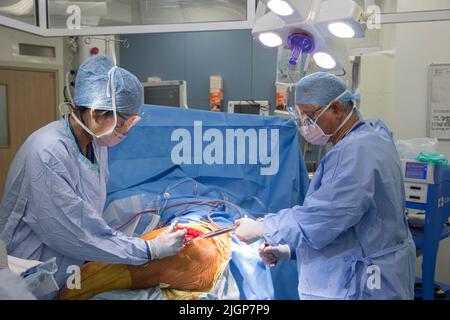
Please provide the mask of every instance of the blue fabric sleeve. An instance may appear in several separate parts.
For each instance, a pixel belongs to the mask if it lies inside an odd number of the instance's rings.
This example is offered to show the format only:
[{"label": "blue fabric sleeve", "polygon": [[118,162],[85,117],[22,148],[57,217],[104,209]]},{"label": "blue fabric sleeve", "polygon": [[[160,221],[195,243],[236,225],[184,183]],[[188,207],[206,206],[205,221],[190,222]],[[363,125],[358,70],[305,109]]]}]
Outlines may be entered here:
[{"label": "blue fabric sleeve", "polygon": [[[287,244],[297,249],[304,242],[316,250],[322,249],[333,241],[344,232],[359,222],[363,215],[367,211],[373,200],[374,187],[374,172],[367,169],[371,167],[371,157],[366,150],[359,150],[358,146],[353,146],[349,148],[343,148],[338,152],[333,153],[324,169],[320,187],[307,194],[303,206],[297,206],[279,211],[278,214],[270,214],[265,217],[264,224],[264,237],[271,244]],[[354,157],[355,151],[360,153],[366,151],[362,156]]]}]

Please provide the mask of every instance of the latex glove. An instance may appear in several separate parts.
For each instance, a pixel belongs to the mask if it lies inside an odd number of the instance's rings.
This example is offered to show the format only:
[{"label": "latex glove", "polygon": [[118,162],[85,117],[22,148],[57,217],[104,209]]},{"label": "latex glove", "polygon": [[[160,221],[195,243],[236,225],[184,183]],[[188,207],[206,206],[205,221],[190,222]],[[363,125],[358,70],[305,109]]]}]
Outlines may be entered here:
[{"label": "latex glove", "polygon": [[247,218],[242,218],[235,221],[235,227],[236,225],[235,233],[236,237],[241,241],[245,242],[247,244],[253,243],[257,241],[263,237],[263,221],[259,221]]},{"label": "latex glove", "polygon": [[149,245],[151,253],[152,260],[159,259],[175,255],[184,247],[185,237],[187,230],[178,230],[176,227],[179,222],[175,221],[171,225],[171,226],[162,232],[159,236],[154,239],[149,241]]},{"label": "latex glove", "polygon": [[259,254],[263,262],[270,267],[274,267],[278,262],[279,261],[286,261],[290,260],[291,256],[290,247],[286,245],[271,246],[267,244],[263,244],[259,249]]}]

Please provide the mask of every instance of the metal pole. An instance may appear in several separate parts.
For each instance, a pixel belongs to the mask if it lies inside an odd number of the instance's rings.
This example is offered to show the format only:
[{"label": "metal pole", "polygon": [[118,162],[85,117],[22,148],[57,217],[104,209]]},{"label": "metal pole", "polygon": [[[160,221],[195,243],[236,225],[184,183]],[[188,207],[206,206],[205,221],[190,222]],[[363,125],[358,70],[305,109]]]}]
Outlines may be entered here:
[{"label": "metal pole", "polygon": [[380,16],[381,20],[381,24],[387,24],[410,23],[427,22],[446,21],[450,21],[450,9],[446,9],[442,10],[418,11],[405,12],[389,13],[381,13]]}]

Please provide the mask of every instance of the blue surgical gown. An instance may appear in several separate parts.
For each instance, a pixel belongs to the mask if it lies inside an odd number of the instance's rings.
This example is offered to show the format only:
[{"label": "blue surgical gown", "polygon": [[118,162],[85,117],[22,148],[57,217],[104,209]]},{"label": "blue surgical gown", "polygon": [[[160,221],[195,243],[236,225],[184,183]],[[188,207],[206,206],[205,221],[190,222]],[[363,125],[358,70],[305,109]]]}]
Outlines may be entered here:
[{"label": "blue surgical gown", "polygon": [[46,261],[55,256],[58,270],[54,277],[60,287],[64,286],[66,278],[74,272],[67,268],[72,265],[80,265],[87,261],[93,261],[139,265],[148,262],[149,258],[145,241],[138,238],[127,237],[122,233],[110,228],[102,218],[102,214],[106,197],[106,182],[108,177],[107,160],[107,148],[93,145],[96,161],[92,163],[80,153],[79,148],[65,118],[61,118],[34,132],[18,151],[10,168],[2,202],[0,208],[0,239],[6,243],[8,254],[19,258]]},{"label": "blue surgical gown", "polygon": [[399,157],[389,132],[384,124],[379,120],[359,122],[345,138],[338,142],[322,160],[312,180],[303,205],[282,210],[277,214],[269,214],[264,221],[264,237],[270,244],[287,244],[295,248],[299,278],[299,295],[301,299],[413,299],[414,293],[415,259],[415,246],[407,222],[404,209],[405,203],[404,187]]}]

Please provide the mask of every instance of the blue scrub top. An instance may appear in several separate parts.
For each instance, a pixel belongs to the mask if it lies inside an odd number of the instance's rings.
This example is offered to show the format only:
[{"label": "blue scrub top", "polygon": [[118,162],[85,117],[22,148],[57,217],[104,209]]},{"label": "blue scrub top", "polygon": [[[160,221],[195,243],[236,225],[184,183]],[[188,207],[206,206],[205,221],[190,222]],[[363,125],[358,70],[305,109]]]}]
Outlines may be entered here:
[{"label": "blue scrub top", "polygon": [[69,266],[80,266],[86,261],[140,265],[148,262],[150,258],[146,241],[138,238],[129,237],[109,227],[102,218],[106,195],[106,184],[108,177],[108,167],[107,148],[92,144],[92,156],[90,161],[82,154],[66,119],[62,118],[36,131],[29,137],[18,151],[10,168],[0,209],[0,238],[7,246],[8,254],[19,258],[46,261],[55,256],[58,270],[54,277],[60,287],[64,286],[66,280],[72,273]]},{"label": "blue scrub top", "polygon": [[264,237],[271,244],[286,244],[295,249],[299,276],[299,294],[301,299],[413,299],[414,293],[415,259],[415,248],[404,212],[405,201],[404,188],[400,161],[389,131],[383,122],[377,120],[358,123],[345,138],[338,142],[322,160],[311,182],[303,205],[283,210],[267,216],[264,221]]}]

